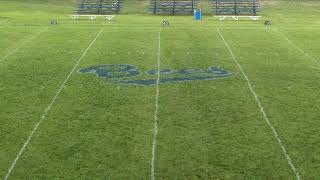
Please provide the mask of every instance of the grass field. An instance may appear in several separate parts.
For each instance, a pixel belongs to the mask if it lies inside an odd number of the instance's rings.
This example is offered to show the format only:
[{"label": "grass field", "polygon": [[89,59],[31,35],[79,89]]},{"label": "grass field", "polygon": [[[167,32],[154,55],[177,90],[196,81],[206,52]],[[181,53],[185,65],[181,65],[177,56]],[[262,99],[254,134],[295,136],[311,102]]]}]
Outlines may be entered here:
[{"label": "grass field", "polygon": [[[310,0],[264,0],[261,21],[220,21],[208,13],[201,22],[194,22],[191,16],[152,16],[145,12],[146,1],[123,1],[129,5],[109,23],[101,18],[94,21],[85,20],[73,21],[68,16],[74,8],[73,0],[0,0],[0,178],[5,179],[320,179],[320,83],[320,1]],[[171,27],[162,28],[162,20],[170,20]],[[268,27],[263,26],[264,20],[271,20],[273,25]],[[50,25],[50,19],[58,19],[58,25]]]}]

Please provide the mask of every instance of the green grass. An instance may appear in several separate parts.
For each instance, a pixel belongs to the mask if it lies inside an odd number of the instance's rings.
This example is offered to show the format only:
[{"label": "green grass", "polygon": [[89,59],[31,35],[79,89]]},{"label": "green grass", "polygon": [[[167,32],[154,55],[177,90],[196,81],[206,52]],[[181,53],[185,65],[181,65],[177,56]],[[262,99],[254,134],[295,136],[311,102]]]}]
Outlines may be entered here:
[{"label": "green grass", "polygon": [[[92,74],[80,74],[78,69],[104,64],[131,64],[140,69],[139,79],[151,79],[156,77],[144,73],[151,69],[157,69],[158,34],[161,30],[161,51],[160,55],[161,69],[169,69],[206,68],[216,65],[235,74],[230,77],[221,79],[159,84],[158,132],[156,148],[155,179],[295,179],[296,177],[272,131],[266,122],[244,76],[234,61],[217,30],[221,32],[250,81],[269,119],[302,179],[320,179],[320,155],[320,99],[319,91],[320,63],[320,38],[319,1],[285,1],[263,0],[262,20],[255,22],[247,20],[237,21],[219,21],[214,17],[207,14],[201,22],[194,22],[191,16],[153,16],[146,13],[147,1],[124,1],[125,10],[108,23],[101,18],[94,21],[85,20],[73,21],[68,16],[74,8],[73,0],[55,0],[47,1],[37,0],[12,0],[0,2],[0,177],[4,178],[18,153],[72,69],[101,29],[103,33],[94,43],[70,77],[19,159],[8,179],[150,179],[155,105],[156,85],[147,86],[116,84]],[[160,27],[164,18],[172,24],[167,28]],[[273,24],[270,28],[263,25],[265,19],[271,19]],[[59,24],[54,26],[49,25],[50,19],[58,19]],[[281,34],[287,37],[298,49],[285,39]],[[203,6],[209,2],[203,1]]]}]

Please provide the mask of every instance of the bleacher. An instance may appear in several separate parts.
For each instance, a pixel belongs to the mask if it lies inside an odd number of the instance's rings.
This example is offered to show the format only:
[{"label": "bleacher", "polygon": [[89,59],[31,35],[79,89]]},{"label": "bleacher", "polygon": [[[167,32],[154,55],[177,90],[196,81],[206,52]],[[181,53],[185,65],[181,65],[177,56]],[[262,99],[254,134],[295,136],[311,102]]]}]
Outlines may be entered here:
[{"label": "bleacher", "polygon": [[77,8],[74,13],[80,15],[101,15],[116,14],[120,12],[121,8],[121,0],[78,0]]},{"label": "bleacher", "polygon": [[150,9],[148,10],[154,14],[169,14],[173,15],[184,14],[193,14],[194,10],[197,8],[198,0],[151,0],[150,3]]},{"label": "bleacher", "polygon": [[258,1],[256,0],[211,0],[212,2],[212,10],[215,15],[238,15],[236,16],[242,15],[253,16],[257,16],[260,11],[260,5]]}]

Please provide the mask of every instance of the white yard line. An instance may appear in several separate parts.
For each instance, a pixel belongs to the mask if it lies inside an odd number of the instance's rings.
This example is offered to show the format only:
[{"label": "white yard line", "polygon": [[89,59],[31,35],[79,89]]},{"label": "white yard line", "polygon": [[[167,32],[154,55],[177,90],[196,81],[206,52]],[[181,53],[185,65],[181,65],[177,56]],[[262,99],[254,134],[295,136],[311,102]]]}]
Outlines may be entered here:
[{"label": "white yard line", "polygon": [[270,121],[260,101],[258,96],[254,90],[252,84],[247,75],[238,61],[229,45],[226,41],[224,37],[221,33],[219,29],[217,29],[217,30],[221,37],[230,54],[231,55],[234,62],[238,67],[242,73],[243,76],[247,82],[247,84],[251,92],[254,97],[256,102],[260,109],[261,114],[272,131],[274,136],[281,148],[284,155],[287,160],[288,163],[292,170],[295,175],[296,179],[299,180],[301,179],[299,173],[295,167],[293,163],[293,162],[288,154],[286,149],[282,142],[282,141],[279,137],[277,132]]},{"label": "white yard line", "polygon": [[3,57],[0,59],[0,63],[2,62],[7,58],[13,54],[22,47],[31,41],[36,38],[48,29],[49,28],[46,28],[44,29],[35,35],[19,44],[16,48],[11,51]]},{"label": "white yard line", "polygon": [[159,89],[160,77],[160,66],[161,66],[160,62],[161,58],[160,59],[161,53],[161,29],[160,32],[158,34],[158,42],[157,61],[157,74],[156,89],[155,102],[154,121],[153,137],[152,150],[151,169],[151,180],[155,180],[155,167],[156,151],[157,143],[158,125],[158,118],[159,100],[159,95],[160,87]]},{"label": "white yard line", "polygon": [[78,60],[64,81],[60,86],[58,90],[48,106],[45,110],[42,116],[33,129],[29,135],[27,139],[20,150],[16,157],[12,163],[4,179],[5,180],[7,180],[15,167],[15,166],[17,162],[18,161],[28,145],[34,134],[37,130],[39,126],[46,117],[49,112],[50,111],[52,106],[55,102],[58,97],[63,90],[66,84],[71,76],[78,66],[81,61],[86,55],[89,50],[100,36],[103,31],[103,29],[101,29],[92,42],[91,42],[82,55]]},{"label": "white yard line", "polygon": [[282,33],[276,29],[273,29],[274,31],[278,33],[290,44],[301,53],[305,55],[307,57],[311,59],[314,63],[319,64],[319,61],[315,59],[315,58],[311,56],[303,50],[296,45],[290,40]]}]

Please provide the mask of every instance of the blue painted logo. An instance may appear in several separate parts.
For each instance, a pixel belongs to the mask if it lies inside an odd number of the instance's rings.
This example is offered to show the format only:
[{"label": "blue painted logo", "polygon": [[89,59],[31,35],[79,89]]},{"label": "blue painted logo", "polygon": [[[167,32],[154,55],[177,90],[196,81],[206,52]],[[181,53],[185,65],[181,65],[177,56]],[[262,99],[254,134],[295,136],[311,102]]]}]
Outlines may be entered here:
[{"label": "blue painted logo", "polygon": [[218,79],[225,78],[235,75],[234,73],[224,70],[219,67],[210,67],[206,69],[197,68],[179,69],[181,70],[161,69],[162,70],[153,69],[149,70],[142,74],[135,66],[126,64],[107,64],[105,65],[98,65],[86,68],[83,68],[79,70],[80,73],[85,74],[89,73],[96,74],[97,77],[106,79],[109,82],[117,84],[122,84],[143,85],[148,86],[156,84],[157,80],[158,73],[160,74],[160,78],[159,82],[160,84],[181,82],[189,81],[202,80],[214,80]]}]

